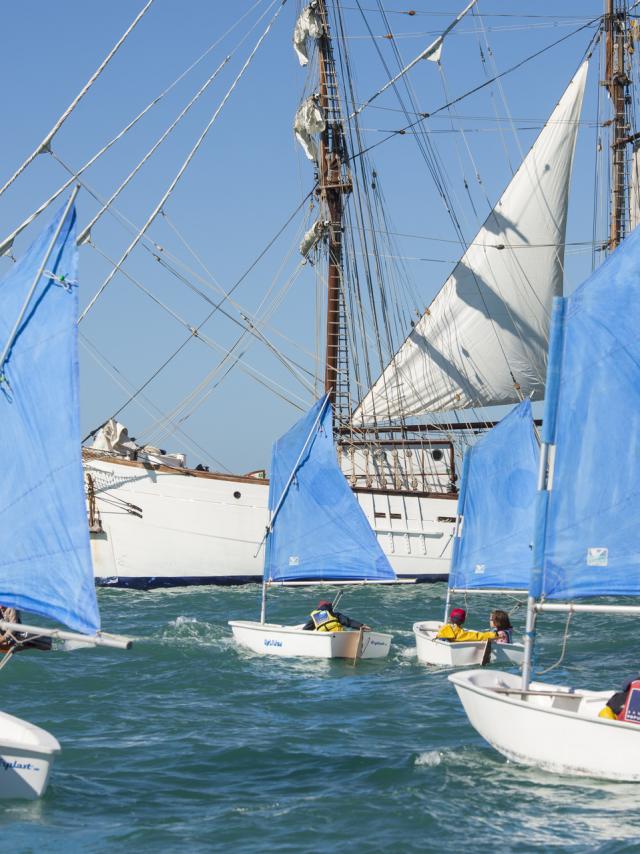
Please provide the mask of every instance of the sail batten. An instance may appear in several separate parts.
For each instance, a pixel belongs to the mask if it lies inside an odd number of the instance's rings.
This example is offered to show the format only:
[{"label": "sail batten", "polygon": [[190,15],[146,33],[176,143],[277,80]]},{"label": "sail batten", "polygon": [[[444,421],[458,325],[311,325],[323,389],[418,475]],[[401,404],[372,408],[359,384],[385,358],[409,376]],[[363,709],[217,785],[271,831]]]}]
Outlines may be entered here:
[{"label": "sail batten", "polygon": [[362,425],[432,412],[514,403],[525,397],[541,399],[543,395],[551,301],[562,292],[564,246],[571,170],[588,66],[586,61],[579,69],[516,174],[454,270],[410,334],[353,415],[354,423]]}]

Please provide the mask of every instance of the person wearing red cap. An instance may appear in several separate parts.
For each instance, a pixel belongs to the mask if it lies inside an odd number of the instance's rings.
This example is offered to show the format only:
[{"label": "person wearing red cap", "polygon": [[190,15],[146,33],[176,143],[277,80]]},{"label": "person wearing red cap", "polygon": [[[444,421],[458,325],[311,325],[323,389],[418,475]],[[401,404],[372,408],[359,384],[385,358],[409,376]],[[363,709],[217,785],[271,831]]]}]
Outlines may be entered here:
[{"label": "person wearing red cap", "polygon": [[346,628],[359,629],[368,629],[369,627],[340,613],[333,610],[333,603],[328,600],[320,600],[317,608],[312,612],[308,621],[303,627],[303,630],[329,632],[342,631]]},{"label": "person wearing red cap", "polygon": [[493,629],[488,631],[482,632],[462,628],[466,618],[466,611],[461,608],[455,608],[451,610],[448,623],[444,624],[435,637],[452,642],[479,641],[492,640],[496,638],[497,630]]}]

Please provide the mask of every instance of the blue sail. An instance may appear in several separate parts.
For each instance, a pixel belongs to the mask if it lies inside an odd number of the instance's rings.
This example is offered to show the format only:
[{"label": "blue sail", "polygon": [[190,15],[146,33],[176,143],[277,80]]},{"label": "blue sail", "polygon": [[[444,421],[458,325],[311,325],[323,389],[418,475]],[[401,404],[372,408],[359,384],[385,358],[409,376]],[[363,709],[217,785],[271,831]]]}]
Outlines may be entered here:
[{"label": "blue sail", "polygon": [[264,572],[264,580],[394,580],[395,574],[379,545],[376,536],[339,468],[333,443],[331,406],[325,396],[273,446],[269,501],[273,527],[268,535]]},{"label": "blue sail", "polygon": [[554,300],[542,441],[555,447],[549,491],[540,492],[536,526],[536,547],[531,592],[536,598],[567,599],[596,595],[640,595],[640,228],[636,230],[569,298]]},{"label": "blue sail", "polygon": [[[4,365],[0,391],[0,565],[0,603],[53,618],[76,630],[92,633],[100,628],[91,560],[81,457],[77,339],[77,252],[75,244],[76,212],[69,210]],[[60,211],[56,219],[37,239],[0,282],[0,348],[4,348],[64,212]]]},{"label": "blue sail", "polygon": [[460,535],[454,542],[449,587],[463,589],[481,589],[485,588],[528,589],[532,555],[531,550],[534,527],[536,484],[539,450],[534,428],[530,400],[525,400],[513,409],[501,422],[488,432],[465,454],[457,514],[463,519]]}]

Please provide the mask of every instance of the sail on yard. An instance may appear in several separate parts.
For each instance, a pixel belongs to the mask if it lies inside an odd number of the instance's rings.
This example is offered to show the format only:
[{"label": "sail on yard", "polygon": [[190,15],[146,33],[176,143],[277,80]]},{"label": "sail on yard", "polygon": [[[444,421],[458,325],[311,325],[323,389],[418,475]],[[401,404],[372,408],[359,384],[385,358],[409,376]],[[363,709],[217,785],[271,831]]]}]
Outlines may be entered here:
[{"label": "sail on yard", "polygon": [[[84,634],[77,634],[56,629],[0,623],[4,631],[29,630],[41,636],[77,638],[85,643],[128,648],[129,641],[99,634],[100,620],[93,578],[80,451],[77,340],[77,250],[75,244],[76,212],[71,200],[0,282],[0,341],[4,349],[0,361],[0,420],[1,428],[0,459],[3,475],[0,485],[0,603],[52,619]],[[0,712],[0,797],[39,797],[46,787],[53,758],[61,747],[52,736],[28,723]]]},{"label": "sail on yard", "polygon": [[354,413],[354,423],[363,425],[375,419],[385,421],[424,413],[519,402],[524,395],[535,400],[543,397],[551,299],[562,293],[564,248],[570,177],[588,67],[586,60],[573,78],[534,145],[463,256],[427,310]]},{"label": "sail on yard", "polygon": [[[529,400],[525,400],[511,411],[500,423],[483,435],[465,455],[458,508],[457,534],[454,544],[444,620],[447,620],[452,593],[480,591],[490,593],[528,589],[530,573],[539,449]],[[458,666],[483,663],[487,644],[477,641],[451,644],[435,639],[442,622],[427,621],[414,624],[418,658],[426,663]],[[522,644],[492,644],[491,660],[521,662],[523,653]]]},{"label": "sail on yard", "polygon": [[[593,275],[568,298],[556,300],[554,307],[542,441],[533,561],[527,613],[526,651],[522,678],[508,674],[475,672],[451,676],[472,725],[497,749],[512,760],[566,774],[597,776],[613,780],[640,781],[640,729],[636,724],[597,716],[614,690],[597,692],[531,681],[536,614],[549,611],[640,614],[640,605],[574,604],[575,599],[599,596],[640,596],[640,360],[638,281],[640,277],[640,235],[637,228]],[[602,474],[602,437],[619,454],[617,464]]]},{"label": "sail on yard", "polygon": [[325,394],[292,429],[274,444],[269,499],[270,515],[264,564],[263,603],[261,622],[229,621],[237,642],[260,654],[329,658],[377,658],[387,656],[392,636],[369,630],[328,632],[310,631],[265,622],[267,586],[279,582],[305,581],[309,582],[352,581],[388,582],[395,580],[395,575],[368,522],[352,493],[337,463],[333,441],[333,415],[329,399]]}]

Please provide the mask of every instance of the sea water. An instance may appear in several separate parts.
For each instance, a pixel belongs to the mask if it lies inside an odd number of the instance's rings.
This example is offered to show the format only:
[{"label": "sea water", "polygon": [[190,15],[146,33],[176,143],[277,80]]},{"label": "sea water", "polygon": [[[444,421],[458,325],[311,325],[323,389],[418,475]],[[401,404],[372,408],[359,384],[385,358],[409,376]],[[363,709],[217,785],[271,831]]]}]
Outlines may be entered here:
[{"label": "sea water", "polygon": [[[414,621],[441,617],[445,592],[442,584],[355,589],[345,592],[338,609],[395,636],[388,660],[367,662],[295,660],[256,656],[235,646],[226,620],[258,618],[260,588],[201,588],[144,593],[101,589],[99,599],[104,629],[136,638],[131,651],[88,649],[21,654],[2,671],[2,709],[46,728],[63,744],[45,797],[37,802],[0,802],[0,832],[6,849],[18,852],[188,851],[307,852],[346,847],[360,852],[523,851],[640,851],[640,785],[560,777],[508,763],[471,729],[445,670],[418,664],[411,627]],[[585,615],[573,618],[564,661],[544,678],[599,689],[616,689],[639,669],[637,628],[633,619]],[[296,588],[270,592],[268,617],[275,622],[301,623],[328,589]],[[524,623],[524,609],[515,598],[477,596],[467,597],[468,627],[486,628],[491,607],[511,610],[518,636]],[[538,672],[560,658],[566,617],[544,615],[539,624]]]}]

